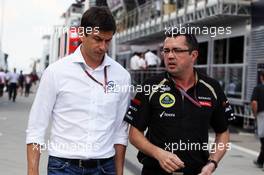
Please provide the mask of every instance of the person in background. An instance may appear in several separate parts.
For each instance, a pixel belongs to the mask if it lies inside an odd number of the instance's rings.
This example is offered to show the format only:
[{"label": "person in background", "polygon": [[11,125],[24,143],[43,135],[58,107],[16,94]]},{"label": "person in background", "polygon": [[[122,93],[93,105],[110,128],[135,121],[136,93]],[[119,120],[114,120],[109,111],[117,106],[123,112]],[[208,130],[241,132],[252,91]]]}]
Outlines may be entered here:
[{"label": "person in background", "polygon": [[6,75],[3,69],[1,67],[0,69],[0,97],[2,97],[4,92],[5,80]]},{"label": "person in background", "polygon": [[6,89],[5,92],[9,92],[9,79],[8,81],[10,73],[8,70],[5,70],[5,85]]},{"label": "person in background", "polygon": [[23,72],[21,69],[19,76],[19,78],[18,83],[21,96],[23,95],[25,80],[25,75],[24,77]]},{"label": "person in background", "polygon": [[9,73],[8,76],[8,81],[9,85],[8,86],[9,100],[13,100],[11,101],[15,102],[17,94],[18,84],[19,79],[19,75],[16,71],[16,69],[15,67],[13,73]]},{"label": "person in background", "polygon": [[160,58],[152,52],[149,50],[148,49],[145,53],[145,56],[144,56],[147,63],[147,67],[150,68],[155,68],[159,67],[159,66],[161,62]]},{"label": "person in background", "polygon": [[28,97],[30,93],[30,89],[32,85],[31,75],[30,77],[30,75],[26,75],[25,78],[25,97]]},{"label": "person in background", "polygon": [[257,133],[260,140],[261,145],[260,152],[256,161],[255,159],[253,162],[258,168],[263,168],[264,160],[264,72],[261,72],[260,75],[260,81],[261,83],[254,88],[253,93],[251,99],[251,105],[253,114],[257,121]]},{"label": "person in background", "polygon": [[138,63],[140,70],[146,70],[147,68],[147,64],[143,53],[139,53],[139,58]]},{"label": "person in background", "polygon": [[139,64],[140,56],[139,58],[139,53],[137,52],[136,51],[130,59],[130,69],[133,70],[139,70],[140,69]]}]

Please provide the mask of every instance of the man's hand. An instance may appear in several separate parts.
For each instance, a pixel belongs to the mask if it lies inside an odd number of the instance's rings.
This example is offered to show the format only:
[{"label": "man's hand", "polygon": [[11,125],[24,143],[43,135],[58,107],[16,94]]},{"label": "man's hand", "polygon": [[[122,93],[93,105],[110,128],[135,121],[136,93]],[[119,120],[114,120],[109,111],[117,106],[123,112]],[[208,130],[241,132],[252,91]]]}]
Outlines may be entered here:
[{"label": "man's hand", "polygon": [[178,156],[170,152],[164,150],[160,148],[157,148],[156,154],[155,158],[158,160],[160,165],[166,172],[171,173],[175,171],[184,167],[184,162],[181,161],[178,157]]},{"label": "man's hand", "polygon": [[208,163],[210,164],[205,165],[202,169],[201,173],[197,175],[211,175],[215,169],[215,165],[212,163]]}]

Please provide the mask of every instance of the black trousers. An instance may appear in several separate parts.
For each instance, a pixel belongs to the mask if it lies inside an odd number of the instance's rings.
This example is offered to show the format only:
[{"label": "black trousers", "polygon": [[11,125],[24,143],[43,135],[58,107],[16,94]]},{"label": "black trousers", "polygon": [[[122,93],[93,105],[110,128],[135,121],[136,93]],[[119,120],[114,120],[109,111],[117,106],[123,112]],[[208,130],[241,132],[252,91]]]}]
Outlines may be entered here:
[{"label": "black trousers", "polygon": [[260,150],[259,157],[258,155],[257,161],[259,164],[263,164],[264,162],[264,138],[260,138],[261,147]]},{"label": "black trousers", "polygon": [[[149,168],[143,166],[142,170],[141,175],[172,175],[172,173],[168,173],[162,169],[161,168],[157,169]],[[182,175],[184,175],[183,172],[179,171],[178,173],[177,171],[177,174]]]},{"label": "black trousers", "polygon": [[167,172],[160,170],[162,169],[155,169],[147,168],[143,166],[141,175],[170,175],[170,173],[165,173]]},{"label": "black trousers", "polygon": [[4,92],[3,90],[4,88],[4,84],[0,84],[0,97],[2,97]]},{"label": "black trousers", "polygon": [[164,170],[161,168],[156,168],[143,166],[142,170],[141,175],[196,175],[200,173],[201,172],[201,168],[197,169],[184,168],[176,171],[177,172],[172,173],[168,173]]},{"label": "black trousers", "polygon": [[9,89],[9,100],[13,99],[11,100],[15,101],[17,94],[17,84],[15,83],[10,83],[9,87],[8,91]]}]

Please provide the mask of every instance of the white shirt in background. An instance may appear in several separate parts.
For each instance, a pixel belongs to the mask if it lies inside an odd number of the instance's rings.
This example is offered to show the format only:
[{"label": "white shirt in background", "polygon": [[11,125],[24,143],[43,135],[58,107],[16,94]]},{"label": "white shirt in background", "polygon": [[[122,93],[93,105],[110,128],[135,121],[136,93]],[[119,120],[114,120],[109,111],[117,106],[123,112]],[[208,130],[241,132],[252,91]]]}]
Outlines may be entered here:
[{"label": "white shirt in background", "polygon": [[13,73],[10,72],[6,74],[8,75],[6,76],[8,81],[10,82],[8,83],[18,83],[19,78],[19,74],[17,73],[11,72]]},{"label": "white shirt in background", "polygon": [[1,70],[0,75],[0,84],[4,84],[5,82],[6,75],[4,71],[3,73]]},{"label": "white shirt in background", "polygon": [[135,55],[131,57],[130,62],[130,69],[133,70],[139,70],[140,69],[139,64],[140,57],[137,55]]},{"label": "white shirt in background", "polygon": [[146,69],[147,68],[147,64],[145,60],[146,59],[140,58],[138,61],[139,68],[142,69]]},{"label": "white shirt in background", "polygon": [[30,84],[31,82],[31,78],[28,74],[25,78],[25,82],[26,84]]},{"label": "white shirt in background", "polygon": [[145,53],[145,59],[147,63],[147,66],[159,66],[161,62],[160,58],[156,55],[150,51],[149,51]]}]

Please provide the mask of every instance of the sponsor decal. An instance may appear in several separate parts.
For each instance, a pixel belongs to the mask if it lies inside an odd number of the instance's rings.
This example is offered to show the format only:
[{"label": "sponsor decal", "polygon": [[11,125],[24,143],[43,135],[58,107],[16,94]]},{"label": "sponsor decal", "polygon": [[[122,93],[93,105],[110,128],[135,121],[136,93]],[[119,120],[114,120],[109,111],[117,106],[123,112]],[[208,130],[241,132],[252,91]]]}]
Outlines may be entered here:
[{"label": "sponsor decal", "polygon": [[161,89],[163,92],[167,91],[171,91],[171,88],[168,86],[165,86],[161,87]]},{"label": "sponsor decal", "polygon": [[138,99],[134,98],[132,101],[133,104],[140,105],[141,103],[142,102]]},{"label": "sponsor decal", "polygon": [[134,111],[137,112],[138,111],[136,107],[130,105],[129,108]]},{"label": "sponsor decal", "polygon": [[130,120],[132,121],[133,119],[133,117],[128,114],[126,114],[125,117]]},{"label": "sponsor decal", "polygon": [[199,103],[201,106],[212,107],[212,103],[209,101],[199,101]]},{"label": "sponsor decal", "polygon": [[160,118],[165,117],[175,117],[175,113],[167,113],[164,111],[160,114]]},{"label": "sponsor decal", "polygon": [[211,100],[211,97],[208,97],[198,96],[198,99],[201,100]]},{"label": "sponsor decal", "polygon": [[174,96],[170,93],[164,93],[160,96],[159,101],[161,106],[165,108],[169,108],[173,106],[175,104],[175,100],[176,101]]}]

